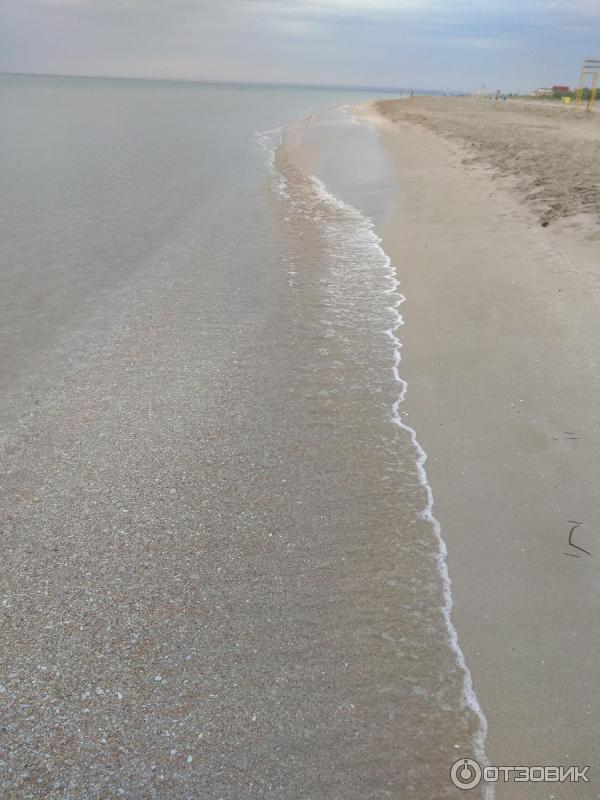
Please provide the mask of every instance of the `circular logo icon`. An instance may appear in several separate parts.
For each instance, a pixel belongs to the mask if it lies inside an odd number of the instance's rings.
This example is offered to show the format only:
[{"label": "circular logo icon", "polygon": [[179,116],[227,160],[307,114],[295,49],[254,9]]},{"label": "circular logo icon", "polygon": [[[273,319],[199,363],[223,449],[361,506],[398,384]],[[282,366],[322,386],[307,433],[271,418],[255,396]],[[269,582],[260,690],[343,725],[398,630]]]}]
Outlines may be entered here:
[{"label": "circular logo icon", "polygon": [[460,759],[452,765],[451,772],[451,779],[453,784],[460,789],[466,790],[474,788],[480,783],[482,776],[482,770],[479,764],[472,759]]}]

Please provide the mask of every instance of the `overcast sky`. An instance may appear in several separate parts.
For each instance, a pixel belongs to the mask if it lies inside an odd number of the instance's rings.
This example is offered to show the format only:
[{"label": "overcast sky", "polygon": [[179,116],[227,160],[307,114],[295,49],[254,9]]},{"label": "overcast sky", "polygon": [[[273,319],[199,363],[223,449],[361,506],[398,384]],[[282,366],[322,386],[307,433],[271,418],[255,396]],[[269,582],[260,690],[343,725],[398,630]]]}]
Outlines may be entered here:
[{"label": "overcast sky", "polygon": [[474,90],[485,84],[490,90],[524,90],[555,83],[575,84],[583,56],[600,56],[600,0],[0,0],[0,71],[69,74],[368,85],[463,90]]}]

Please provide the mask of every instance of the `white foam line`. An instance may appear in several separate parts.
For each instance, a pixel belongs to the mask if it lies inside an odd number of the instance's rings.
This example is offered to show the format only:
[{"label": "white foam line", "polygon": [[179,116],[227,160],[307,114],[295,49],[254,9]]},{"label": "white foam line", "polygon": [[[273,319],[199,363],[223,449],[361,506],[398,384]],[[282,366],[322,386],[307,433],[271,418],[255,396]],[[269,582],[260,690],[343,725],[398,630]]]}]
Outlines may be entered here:
[{"label": "white foam line", "polygon": [[[400,408],[406,397],[408,385],[400,374],[402,344],[396,333],[405,324],[400,308],[407,298],[398,291],[400,284],[390,258],[381,247],[381,238],[375,233],[373,222],[354,207],[346,203],[328,191],[323,182],[315,176],[310,176],[315,192],[326,203],[353,216],[380,255],[390,287],[383,292],[397,299],[388,309],[395,315],[395,324],[384,332],[393,343],[393,365],[392,370],[395,382],[400,386],[400,394],[392,406],[391,419],[395,425],[408,433],[417,456],[416,467],[421,486],[425,489],[427,500],[425,507],[420,513],[420,517],[430,524],[438,545],[436,560],[442,584],[444,603],[442,611],[448,635],[449,644],[463,675],[462,696],[463,704],[475,714],[479,724],[473,739],[474,754],[482,766],[489,764],[485,749],[488,724],[474,689],[472,677],[459,642],[458,634],[451,617],[453,606],[450,577],[447,565],[447,547],[442,535],[441,525],[433,513],[434,502],[432,489],[429,483],[425,467],[427,454],[418,441],[416,431],[402,420]],[[269,168],[275,174],[279,191],[287,197],[285,178],[278,172],[275,162],[276,151],[282,140],[282,128],[257,134],[262,147],[269,150]],[[486,784],[483,788],[483,800],[493,800],[495,793],[493,784]]]},{"label": "white foam line", "polygon": [[[311,176],[311,180],[320,198],[338,209],[343,209],[357,218],[382,258],[387,279],[391,285],[383,292],[397,299],[388,309],[396,316],[395,324],[385,332],[392,342],[394,363],[392,369],[395,382],[400,386],[400,395],[393,405],[391,417],[394,424],[408,433],[417,455],[416,466],[420,484],[425,489],[427,500],[426,506],[420,513],[421,518],[430,524],[438,544],[436,559],[443,589],[444,604],[442,609],[450,646],[463,675],[463,702],[475,715],[479,721],[478,729],[473,738],[474,755],[482,766],[489,764],[485,749],[488,727],[487,720],[479,703],[473,684],[472,677],[459,642],[458,634],[451,617],[453,602],[450,577],[447,565],[447,547],[442,535],[441,525],[433,513],[434,502],[432,488],[428,480],[425,466],[428,455],[418,441],[416,431],[402,420],[400,408],[405,399],[408,388],[407,381],[400,376],[400,369],[402,344],[396,333],[406,323],[399,309],[406,299],[404,295],[398,291],[400,284],[390,258],[381,247],[381,238],[374,232],[374,223],[355,208],[331,194],[317,177]],[[487,783],[483,788],[485,800],[493,800],[495,793],[493,785]]]},{"label": "white foam line", "polygon": [[276,166],[276,155],[283,142],[283,128],[280,127],[268,130],[256,132],[255,134],[259,147],[267,153],[267,166],[275,180],[275,185],[279,194],[287,198],[286,185],[284,177]]},{"label": "white foam line", "polygon": [[[255,136],[261,149],[267,153],[267,166],[270,172],[273,177],[272,188],[277,190],[280,195],[290,202],[293,202],[287,191],[287,184],[284,175],[276,166],[276,159],[277,153],[283,142],[283,127],[278,127],[270,130],[256,132]],[[287,271],[287,281],[289,286],[292,291],[296,291],[296,283],[297,271],[293,268]]]},{"label": "white foam line", "polygon": [[360,120],[355,115],[352,110],[355,107],[352,105],[341,105],[339,107],[342,112],[353,125],[359,126],[362,124]]},{"label": "white foam line", "polygon": [[267,163],[271,172],[274,168],[276,152],[281,143],[282,137],[282,127],[262,131],[254,133],[260,147],[268,153],[268,158]]}]

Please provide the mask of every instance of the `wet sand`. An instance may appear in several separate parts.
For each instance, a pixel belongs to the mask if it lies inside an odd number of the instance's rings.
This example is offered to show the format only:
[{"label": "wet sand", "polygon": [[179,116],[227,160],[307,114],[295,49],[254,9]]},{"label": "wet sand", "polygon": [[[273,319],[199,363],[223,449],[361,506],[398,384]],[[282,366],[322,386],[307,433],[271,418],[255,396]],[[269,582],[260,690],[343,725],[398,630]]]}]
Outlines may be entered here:
[{"label": "wet sand", "polygon": [[[599,722],[600,718],[598,616],[600,609],[600,505],[597,489],[600,478],[600,412],[596,396],[600,380],[600,237],[596,223],[598,162],[581,165],[581,152],[594,152],[599,121],[506,103],[498,106],[477,100],[419,98],[409,101],[387,101],[360,111],[375,123],[395,161],[400,190],[397,205],[384,230],[384,248],[394,262],[405,297],[401,372],[410,387],[402,410],[429,456],[427,469],[448,553],[455,605],[453,617],[489,728],[487,752],[492,765],[591,765],[591,784],[499,784],[498,798],[590,798],[600,796]],[[571,521],[580,522],[571,540],[590,554],[568,544]],[[581,190],[581,170],[586,172],[590,191]]]}]

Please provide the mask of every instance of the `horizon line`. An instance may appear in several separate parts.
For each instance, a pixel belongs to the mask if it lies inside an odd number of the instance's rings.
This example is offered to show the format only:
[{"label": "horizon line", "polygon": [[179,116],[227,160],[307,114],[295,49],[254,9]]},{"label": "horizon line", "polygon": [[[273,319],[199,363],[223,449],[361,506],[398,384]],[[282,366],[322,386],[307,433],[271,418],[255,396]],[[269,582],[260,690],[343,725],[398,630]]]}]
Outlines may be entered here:
[{"label": "horizon line", "polygon": [[51,73],[8,71],[0,70],[0,76],[55,78],[67,78],[89,80],[113,80],[155,82],[182,83],[212,84],[234,86],[283,87],[290,88],[337,89],[393,92],[412,91],[416,93],[455,94],[467,94],[464,90],[421,89],[407,86],[396,86],[324,83],[326,84],[292,82],[247,80],[190,78],[126,76],[108,75],[92,75],[61,73]]}]

